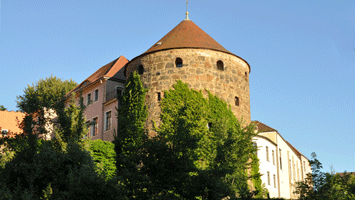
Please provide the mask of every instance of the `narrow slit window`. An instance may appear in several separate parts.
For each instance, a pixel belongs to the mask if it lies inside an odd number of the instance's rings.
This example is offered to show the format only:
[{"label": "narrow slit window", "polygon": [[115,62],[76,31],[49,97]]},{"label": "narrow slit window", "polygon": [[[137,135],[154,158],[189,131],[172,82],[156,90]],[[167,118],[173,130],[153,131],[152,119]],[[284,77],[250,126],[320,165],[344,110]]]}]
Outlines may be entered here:
[{"label": "narrow slit window", "polygon": [[235,106],[239,106],[240,102],[239,97],[236,96],[235,99]]},{"label": "narrow slit window", "polygon": [[218,61],[217,62],[217,69],[223,71],[224,71],[224,63],[220,60]]},{"label": "narrow slit window", "polygon": [[161,101],[161,92],[158,92],[157,95],[157,100],[160,101]]},{"label": "narrow slit window", "polygon": [[175,63],[177,68],[179,68],[183,67],[183,62],[181,58],[180,57],[176,58],[176,59]]},{"label": "narrow slit window", "polygon": [[144,69],[143,65],[140,65],[138,68],[138,73],[139,75],[143,75],[144,71]]}]

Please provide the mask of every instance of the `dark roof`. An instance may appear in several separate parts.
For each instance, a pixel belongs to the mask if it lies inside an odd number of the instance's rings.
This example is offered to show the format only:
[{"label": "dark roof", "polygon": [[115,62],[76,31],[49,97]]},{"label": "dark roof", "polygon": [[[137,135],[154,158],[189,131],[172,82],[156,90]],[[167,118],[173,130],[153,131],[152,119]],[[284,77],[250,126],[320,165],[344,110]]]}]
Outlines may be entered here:
[{"label": "dark roof", "polygon": [[258,130],[258,132],[262,133],[263,132],[270,132],[274,131],[277,132],[277,130],[266,125],[258,121],[253,121],[253,123],[257,126]]},{"label": "dark roof", "polygon": [[345,174],[347,175],[348,174],[354,175],[355,177],[355,172],[344,172],[342,173],[337,173],[338,175],[342,177],[346,175]]},{"label": "dark roof", "polygon": [[302,155],[294,146],[293,148],[293,144],[292,146],[288,141],[285,141],[289,146],[295,153],[297,156],[301,156]]}]

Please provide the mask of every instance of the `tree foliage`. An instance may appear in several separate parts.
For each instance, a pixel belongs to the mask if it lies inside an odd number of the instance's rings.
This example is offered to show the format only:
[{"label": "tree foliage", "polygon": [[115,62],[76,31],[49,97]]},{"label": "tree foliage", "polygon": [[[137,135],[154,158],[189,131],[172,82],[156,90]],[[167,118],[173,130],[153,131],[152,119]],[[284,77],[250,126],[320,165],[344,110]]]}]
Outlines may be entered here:
[{"label": "tree foliage", "polygon": [[63,96],[73,89],[77,84],[74,80],[63,80],[52,75],[44,79],[41,79],[37,82],[27,86],[24,90],[24,94],[17,97],[17,106],[22,112],[31,113],[37,112],[39,110],[45,108],[53,108],[59,100],[61,100]]},{"label": "tree foliage", "polygon": [[144,126],[148,113],[145,104],[145,97],[147,90],[144,88],[139,75],[135,72],[130,76],[126,82],[125,89],[123,95],[119,100],[119,106],[117,110],[118,125],[117,130],[117,135],[114,140],[116,155],[116,160],[117,174],[121,179],[127,198],[135,198],[144,186],[142,186],[145,181],[143,180],[144,176],[140,173],[140,169],[138,166],[141,162],[141,152],[144,147],[143,144],[147,140],[148,136]]},{"label": "tree foliage", "polygon": [[4,111],[8,109],[6,108],[2,105],[0,105],[0,111]]},{"label": "tree foliage", "polygon": [[90,146],[89,148],[94,161],[95,162],[96,170],[99,174],[104,176],[108,179],[112,178],[115,174],[116,170],[116,153],[114,150],[114,144],[111,142],[99,140],[88,140]]},{"label": "tree foliage", "polygon": [[298,182],[295,193],[300,195],[300,199],[309,200],[311,199],[318,200],[347,199],[355,199],[355,178],[353,174],[349,173],[345,173],[341,175],[333,172],[330,173],[326,172],[321,172],[322,166],[321,162],[317,158],[316,154],[312,152],[312,160],[310,160],[311,167],[313,172],[308,174],[304,181]]},{"label": "tree foliage", "polygon": [[[36,105],[26,101],[37,99],[39,101],[46,99],[52,94],[43,94],[47,97],[33,96],[22,103],[29,106],[27,111],[36,111],[26,115],[24,125],[26,130],[25,134],[16,135],[14,138],[4,137],[0,141],[5,150],[13,152],[13,156],[7,160],[0,170],[0,195],[2,199],[115,199],[120,198],[120,191],[116,180],[105,181],[105,177],[96,172],[94,162],[89,152],[85,147],[85,143],[82,139],[82,136],[87,133],[83,117],[83,111],[84,109],[81,98],[80,107],[77,107],[72,99],[68,107],[64,108],[64,99],[60,99],[55,100],[58,119],[56,128],[54,129],[56,137],[51,140],[44,140],[39,136],[44,133],[46,123],[37,123],[38,116],[44,117],[43,113],[38,114],[35,108],[30,107]],[[43,105],[49,105],[45,101]]]},{"label": "tree foliage", "polygon": [[228,196],[234,198],[237,194],[241,197],[252,196],[247,182],[250,177],[244,172],[250,169],[251,156],[255,151],[251,139],[255,135],[253,125],[243,127],[225,102],[213,95],[208,93],[206,99],[201,92],[189,89],[187,85],[178,80],[173,89],[164,92],[164,97],[161,102],[161,125],[156,128],[157,135],[149,138],[147,132],[144,128],[146,119],[145,95],[146,91],[143,87],[138,74],[134,73],[130,76],[118,110],[118,119],[119,123],[118,132],[115,142],[115,147],[117,155],[117,174],[122,180],[126,198],[149,199],[221,199]]}]

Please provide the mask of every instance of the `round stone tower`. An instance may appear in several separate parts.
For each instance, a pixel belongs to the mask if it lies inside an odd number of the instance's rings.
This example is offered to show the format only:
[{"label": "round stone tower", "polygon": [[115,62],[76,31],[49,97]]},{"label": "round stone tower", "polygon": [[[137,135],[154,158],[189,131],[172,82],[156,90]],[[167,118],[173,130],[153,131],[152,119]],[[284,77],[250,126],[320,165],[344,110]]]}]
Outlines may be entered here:
[{"label": "round stone tower", "polygon": [[188,19],[183,21],[144,53],[136,57],[129,62],[126,67],[126,76],[128,77],[131,72],[136,71],[141,75],[144,86],[149,89],[146,99],[149,114],[147,124],[150,129],[152,126],[152,119],[159,123],[160,109],[159,102],[164,95],[163,91],[171,88],[176,82],[179,79],[188,84],[190,88],[197,90],[207,90],[229,103],[236,117],[248,124],[251,122],[250,107],[249,77],[250,67],[246,61],[227,50],[201,29],[194,23]]}]

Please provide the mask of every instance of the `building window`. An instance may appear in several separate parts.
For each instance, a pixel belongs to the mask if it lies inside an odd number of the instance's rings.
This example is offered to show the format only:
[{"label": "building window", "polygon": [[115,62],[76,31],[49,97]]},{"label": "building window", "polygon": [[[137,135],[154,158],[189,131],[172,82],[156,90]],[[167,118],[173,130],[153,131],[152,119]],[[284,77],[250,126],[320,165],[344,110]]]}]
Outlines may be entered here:
[{"label": "building window", "polygon": [[289,159],[289,173],[290,181],[292,178],[292,168],[291,159]]},{"label": "building window", "polygon": [[95,136],[98,135],[98,118],[97,117],[93,119],[92,125],[91,136]]},{"label": "building window", "polygon": [[118,97],[123,95],[123,88],[119,87],[116,87],[116,98],[118,98]]},{"label": "building window", "polygon": [[143,65],[139,65],[138,69],[138,73],[139,75],[143,75],[144,71],[144,69]]},{"label": "building window", "polygon": [[282,171],[282,160],[281,153],[281,149],[279,149],[279,153],[280,157],[279,160],[280,158],[280,168]]},{"label": "building window", "polygon": [[274,151],[273,149],[272,151],[272,159],[274,166],[275,164]]},{"label": "building window", "polygon": [[273,174],[274,188],[276,188],[276,178],[275,174]]},{"label": "building window", "polygon": [[5,138],[7,136],[8,130],[9,129],[3,129],[2,128],[1,133]]},{"label": "building window", "polygon": [[267,173],[268,185],[271,185],[270,180],[270,172],[268,170]]},{"label": "building window", "polygon": [[94,91],[96,92],[94,94],[96,95],[94,97],[95,101],[98,101],[99,95],[99,90],[98,89]]},{"label": "building window", "polygon": [[267,145],[266,148],[266,160],[269,161],[269,150]]},{"label": "building window", "polygon": [[176,59],[175,63],[177,68],[179,68],[183,67],[183,62],[181,58],[180,57],[176,58]]},{"label": "building window", "polygon": [[111,128],[111,111],[107,111],[109,112],[106,112],[105,117],[105,121],[106,119],[105,124],[105,130],[110,130]]},{"label": "building window", "polygon": [[224,71],[224,65],[222,61],[220,60],[218,61],[217,62],[217,69],[223,71]]},{"label": "building window", "polygon": [[253,142],[253,148],[254,146],[256,157],[257,155],[257,150],[258,152],[257,147],[257,143]]},{"label": "building window", "polygon": [[306,172],[306,168],[305,161],[303,161],[304,171],[305,172]]},{"label": "building window", "polygon": [[235,106],[239,106],[240,102],[239,101],[239,97],[235,96]]},{"label": "building window", "polygon": [[157,92],[157,100],[160,101],[161,101],[161,92]]},{"label": "building window", "polygon": [[92,100],[91,99],[91,93],[87,94],[87,105],[89,105],[90,104]]}]

